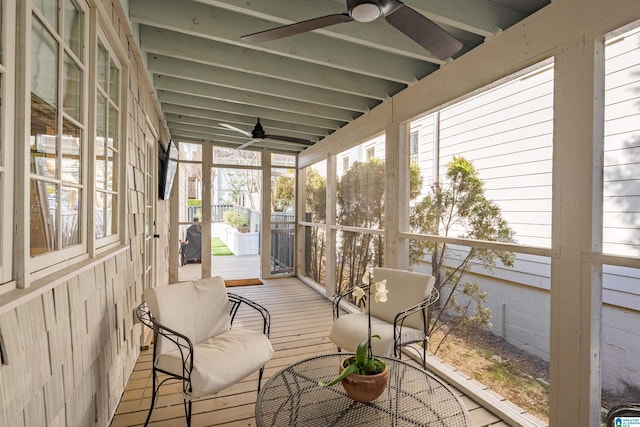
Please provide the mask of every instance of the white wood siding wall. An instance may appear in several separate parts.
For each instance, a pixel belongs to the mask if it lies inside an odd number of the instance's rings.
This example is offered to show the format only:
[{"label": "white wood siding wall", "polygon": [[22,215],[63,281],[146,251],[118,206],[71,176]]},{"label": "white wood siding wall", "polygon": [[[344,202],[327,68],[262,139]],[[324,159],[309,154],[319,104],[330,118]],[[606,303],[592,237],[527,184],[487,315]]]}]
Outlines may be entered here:
[{"label": "white wood siding wall", "polygon": [[604,208],[603,252],[617,255],[640,256],[640,28],[612,40],[606,47],[605,112]]},{"label": "white wood siding wall", "polygon": [[[603,252],[611,254],[635,257],[640,256],[640,27],[609,40],[605,49],[606,60],[605,65],[605,122],[603,206]],[[603,302],[640,311],[640,270],[606,265],[603,268]]]},{"label": "white wood siding wall", "polygon": [[[455,156],[462,156],[473,163],[485,183],[486,195],[500,206],[504,217],[515,231],[517,243],[545,247],[551,247],[551,178],[553,123],[553,67],[546,67],[481,92],[476,95],[441,110],[439,130],[439,174],[441,179],[446,173],[447,165]],[[434,130],[433,115],[420,120],[412,126],[419,128],[420,142],[419,163],[425,179],[423,195],[435,178],[433,174],[434,144]]]},{"label": "white wood siding wall", "polygon": [[[125,243],[49,276],[31,282],[29,289],[16,289],[0,295],[0,334],[5,362],[0,368],[0,426],[14,427],[27,426],[108,426],[140,351],[141,326],[135,322],[135,309],[140,302],[144,279],[144,217],[145,210],[143,169],[149,165],[151,174],[157,174],[157,158],[147,160],[145,133],[147,119],[158,130],[162,140],[167,140],[166,132],[161,127],[146,75],[124,31],[128,27],[118,1],[103,0],[97,2],[98,21],[129,56],[128,73],[123,74],[127,97],[123,103],[128,114],[125,121],[126,143],[125,153],[126,181],[121,199],[127,206],[125,223],[121,229]],[[160,202],[157,230],[161,235],[159,246],[168,248],[168,204]],[[166,284],[167,263],[158,263],[158,279]],[[168,257],[166,250],[159,255]]]}]

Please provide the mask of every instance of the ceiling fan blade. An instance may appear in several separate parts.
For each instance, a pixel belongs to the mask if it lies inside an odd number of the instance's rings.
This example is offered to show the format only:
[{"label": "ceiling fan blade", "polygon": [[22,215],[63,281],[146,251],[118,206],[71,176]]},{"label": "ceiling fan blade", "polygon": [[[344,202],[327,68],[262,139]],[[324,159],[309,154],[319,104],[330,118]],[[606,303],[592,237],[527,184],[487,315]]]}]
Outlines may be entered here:
[{"label": "ceiling fan blade", "polygon": [[226,128],[240,133],[246,136],[251,137],[252,137],[252,133],[238,128],[234,126],[224,123],[219,123],[220,125]]},{"label": "ceiling fan blade", "polygon": [[425,16],[396,0],[394,3],[398,3],[398,7],[385,16],[386,20],[397,29],[426,49],[433,55],[442,60],[446,60],[459,51],[463,47],[462,43],[455,38],[446,31]]},{"label": "ceiling fan blade", "polygon": [[288,142],[296,143],[306,145],[312,145],[315,143],[312,141],[300,138],[286,136],[278,135],[265,135],[265,138],[281,141]]},{"label": "ceiling fan blade", "polygon": [[253,43],[260,43],[299,34],[310,31],[345,22],[354,21],[349,14],[343,13],[345,14],[334,14],[303,21],[296,23],[246,35],[241,37],[241,40]]},{"label": "ceiling fan blade", "polygon": [[235,148],[238,150],[243,149],[247,147],[255,142],[261,141],[258,139],[253,138],[251,139],[237,147]]}]

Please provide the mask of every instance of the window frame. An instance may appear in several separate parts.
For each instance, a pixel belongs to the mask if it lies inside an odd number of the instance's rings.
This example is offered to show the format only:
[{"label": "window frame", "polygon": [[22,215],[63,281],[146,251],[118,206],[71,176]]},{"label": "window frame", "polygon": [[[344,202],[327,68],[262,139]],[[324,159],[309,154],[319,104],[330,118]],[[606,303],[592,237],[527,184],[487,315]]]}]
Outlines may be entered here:
[{"label": "window frame", "polygon": [[410,132],[409,143],[409,155],[410,165],[416,163],[414,164],[419,164],[419,147],[420,143],[419,132],[416,130]]},{"label": "window frame", "polygon": [[350,165],[350,160],[348,155],[346,155],[341,157],[341,164],[342,170],[341,168],[341,173],[343,173],[350,168],[351,164]]},{"label": "window frame", "polygon": [[[14,141],[15,129],[15,90],[16,86],[14,70],[4,64],[15,64],[15,44],[6,42],[10,35],[16,35],[16,6],[14,1],[0,0],[0,100],[5,101],[0,103],[0,203],[4,206],[13,206],[14,170],[14,144],[9,144],[8,141]],[[13,275],[12,255],[14,238],[12,228],[14,222],[13,209],[1,209],[0,217],[0,285],[12,283]]]},{"label": "window frame", "polygon": [[[80,100],[83,109],[78,119],[66,114],[56,114],[56,121],[61,124],[71,119],[72,125],[81,124],[80,135],[81,142],[80,155],[83,160],[80,169],[80,183],[73,186],[81,190],[83,195],[80,200],[78,214],[78,218],[84,219],[79,222],[78,229],[79,242],[75,245],[64,248],[55,249],[35,256],[31,256],[30,239],[25,242],[24,255],[28,260],[24,266],[26,274],[31,274],[33,280],[60,268],[71,264],[77,259],[86,257],[88,245],[86,229],[88,224],[86,220],[88,205],[87,200],[91,197],[88,179],[89,160],[87,147],[90,136],[89,132],[90,128],[89,112],[93,104],[88,102],[89,84],[91,73],[91,65],[90,60],[91,46],[85,42],[89,40],[92,29],[91,10],[87,0],[73,0],[74,4],[83,15],[82,44],[79,58],[82,68],[82,81],[79,87],[82,92]],[[29,31],[35,19],[54,36],[57,46],[62,47],[66,46],[62,26],[59,31],[55,31],[42,13],[35,7],[28,8],[26,18],[29,24]],[[30,163],[29,134],[25,134],[24,138],[26,162],[24,172],[24,190],[30,192],[32,177],[39,177],[31,173]],[[58,94],[62,94],[65,51],[65,47],[57,51],[58,65]],[[24,93],[28,125],[31,126],[31,98],[32,92],[31,81],[28,76],[25,81],[25,89]],[[27,210],[24,220],[24,228],[30,235],[30,217]],[[62,97],[58,95],[56,108],[62,109]],[[29,41],[26,53],[27,57],[31,57],[31,46]],[[25,208],[30,209],[31,204],[28,193]],[[62,134],[62,128],[56,132],[57,136]],[[56,179],[56,183],[64,184],[61,179]],[[29,67],[27,74],[31,75],[32,71]],[[30,60],[27,65],[32,66]]]},{"label": "window frame", "polygon": [[367,146],[366,149],[365,160],[367,160],[367,162],[370,158],[375,157],[376,153],[375,152],[375,146]]},{"label": "window frame", "polygon": [[[96,40],[92,45],[91,57],[95,64],[92,68],[90,77],[91,85],[89,97],[92,99],[91,122],[90,128],[91,140],[89,144],[89,167],[88,186],[91,190],[91,196],[87,197],[88,203],[87,219],[90,225],[88,233],[90,243],[92,248],[91,253],[102,250],[121,243],[123,234],[125,195],[124,191],[125,181],[124,177],[126,145],[125,127],[122,123],[126,121],[125,110],[125,103],[126,95],[124,81],[126,76],[125,62],[104,30],[98,25]],[[118,121],[116,129],[118,140],[118,148],[115,152],[117,157],[114,161],[115,170],[112,177],[115,189],[107,193],[115,196],[117,200],[115,207],[112,211],[112,219],[115,223],[116,229],[113,234],[98,238],[95,233],[96,216],[95,207],[96,194],[99,190],[96,184],[96,163],[95,142],[97,138],[97,118],[98,70],[97,60],[99,52],[99,44],[105,49],[110,63],[114,63],[119,71],[119,78],[117,92],[119,102],[117,106]],[[107,88],[107,111],[111,105]],[[108,123],[104,123],[107,128]]]}]

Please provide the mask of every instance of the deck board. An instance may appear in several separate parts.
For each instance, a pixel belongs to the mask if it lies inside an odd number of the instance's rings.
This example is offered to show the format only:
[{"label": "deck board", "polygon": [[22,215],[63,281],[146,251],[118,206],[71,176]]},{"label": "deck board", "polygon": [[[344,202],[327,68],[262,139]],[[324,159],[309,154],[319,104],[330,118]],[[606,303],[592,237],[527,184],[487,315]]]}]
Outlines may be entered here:
[{"label": "deck board", "polygon": [[[271,315],[271,340],[276,353],[265,367],[263,382],[285,367],[306,357],[335,351],[335,347],[327,337],[333,320],[330,301],[295,278],[264,280],[264,285],[228,288],[230,292],[250,298],[266,307]],[[212,396],[194,401],[192,423],[193,427],[204,426],[248,427],[255,426],[254,412],[257,389],[257,372],[242,381]],[[151,350],[143,350],[140,355],[123,394],[112,423],[112,427],[143,426],[150,405],[151,389]],[[181,394],[181,385],[177,382],[163,384],[150,425],[168,427],[185,425]],[[498,426],[507,425],[494,414],[454,388],[469,411],[472,427]],[[239,311],[239,320],[244,327],[254,328],[259,326],[256,318]],[[417,365],[415,361],[405,356],[403,359]]]}]

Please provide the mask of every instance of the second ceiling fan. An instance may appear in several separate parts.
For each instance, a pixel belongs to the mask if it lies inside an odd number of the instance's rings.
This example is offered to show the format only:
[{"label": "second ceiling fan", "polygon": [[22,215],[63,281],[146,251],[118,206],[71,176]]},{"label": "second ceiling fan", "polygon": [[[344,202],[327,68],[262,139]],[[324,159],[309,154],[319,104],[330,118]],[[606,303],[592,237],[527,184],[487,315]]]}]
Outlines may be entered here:
[{"label": "second ceiling fan", "polygon": [[313,141],[305,139],[281,135],[276,135],[266,134],[260,122],[259,117],[256,124],[251,132],[246,131],[225,123],[220,123],[220,125],[228,129],[233,130],[251,138],[251,139],[237,147],[237,149],[242,149],[256,142],[259,142],[265,139],[270,139],[274,140],[294,143],[308,146],[313,145]]},{"label": "second ceiling fan", "polygon": [[413,40],[441,60],[445,60],[451,57],[462,48],[462,43],[428,18],[398,0],[346,0],[348,13],[334,14],[316,18],[243,36],[241,39],[253,43],[264,42],[299,34],[340,23],[353,21],[364,22],[370,22],[383,15],[387,22]]}]

